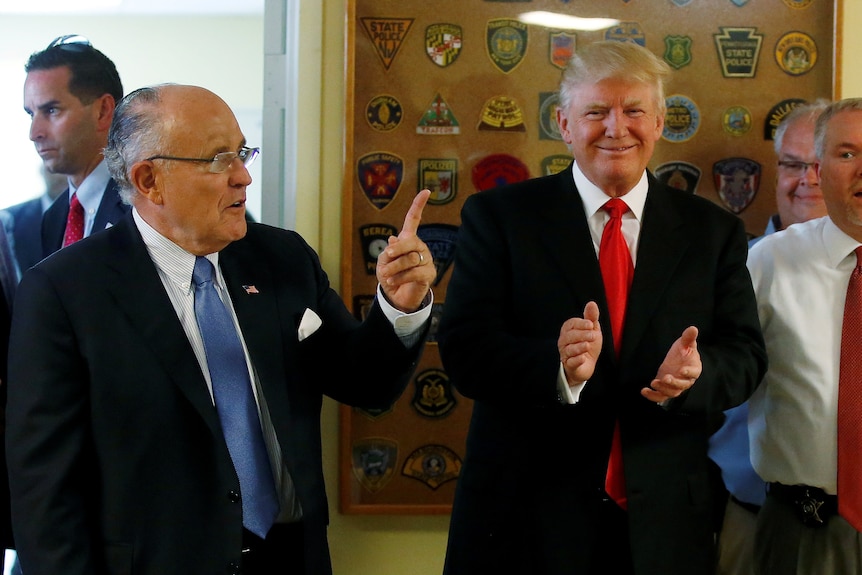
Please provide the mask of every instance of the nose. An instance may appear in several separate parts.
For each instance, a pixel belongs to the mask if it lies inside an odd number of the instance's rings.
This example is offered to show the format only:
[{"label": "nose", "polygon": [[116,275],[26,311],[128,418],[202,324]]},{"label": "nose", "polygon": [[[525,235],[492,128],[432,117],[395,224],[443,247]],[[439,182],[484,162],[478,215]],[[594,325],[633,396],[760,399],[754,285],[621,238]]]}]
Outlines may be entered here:
[{"label": "nose", "polygon": [[44,137],[44,132],[42,124],[37,115],[33,115],[31,119],[31,123],[29,131],[29,139],[34,142]]},{"label": "nose", "polygon": [[248,169],[240,158],[234,158],[234,159],[229,168],[230,174],[230,184],[235,187],[244,187],[250,185],[252,182],[252,178]]},{"label": "nose", "polygon": [[622,109],[610,109],[605,120],[605,132],[608,137],[615,138],[620,138],[625,136],[628,132],[627,117]]},{"label": "nose", "polygon": [[810,187],[815,186],[819,186],[819,179],[814,165],[813,163],[806,166],[803,173],[800,178],[802,182],[806,185]]}]

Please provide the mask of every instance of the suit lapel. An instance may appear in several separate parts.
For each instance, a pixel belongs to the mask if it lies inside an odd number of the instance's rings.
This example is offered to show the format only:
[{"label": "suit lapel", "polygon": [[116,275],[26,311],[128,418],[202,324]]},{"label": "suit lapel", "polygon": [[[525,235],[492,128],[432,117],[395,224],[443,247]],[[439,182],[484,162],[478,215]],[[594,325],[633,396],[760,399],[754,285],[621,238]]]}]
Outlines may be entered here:
[{"label": "suit lapel", "polygon": [[622,348],[622,359],[625,360],[626,353],[636,348],[644,335],[645,331],[673,277],[674,273],[688,247],[687,243],[678,239],[682,237],[678,230],[685,224],[685,218],[679,213],[677,205],[671,201],[667,191],[654,178],[650,177],[650,188],[645,205],[634,277],[629,299]]},{"label": "suit lapel", "polygon": [[284,366],[294,361],[292,357],[285,358],[285,353],[293,354],[286,347],[282,337],[280,318],[284,313],[277,298],[277,288],[273,276],[266,262],[260,260],[255,251],[243,242],[235,242],[220,253],[219,260],[226,286],[231,298],[251,360],[259,379],[274,425],[278,428],[278,422],[286,422],[288,400]]},{"label": "suit lapel", "polygon": [[130,210],[130,206],[123,203],[119,196],[118,190],[118,186],[113,178],[109,180],[99,205],[93,224],[92,233],[100,231],[120,221]]},{"label": "suit lapel", "polygon": [[128,317],[135,330],[149,347],[167,375],[187,398],[216,436],[221,437],[222,433],[207,385],[193,351],[141,237],[130,215],[118,223],[111,235],[111,246],[106,263],[114,277],[106,277],[106,284],[115,297],[116,303]]}]

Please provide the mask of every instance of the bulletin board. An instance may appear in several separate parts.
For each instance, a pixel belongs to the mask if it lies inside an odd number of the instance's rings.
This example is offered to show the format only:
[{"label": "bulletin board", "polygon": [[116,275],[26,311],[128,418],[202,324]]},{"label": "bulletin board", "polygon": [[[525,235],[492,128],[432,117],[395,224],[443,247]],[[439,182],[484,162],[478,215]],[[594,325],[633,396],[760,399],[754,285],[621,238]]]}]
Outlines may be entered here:
[{"label": "bulletin board", "polygon": [[[774,187],[776,163],[772,138],[776,125],[796,104],[838,94],[841,0],[434,0],[348,0],[346,19],[346,101],[342,239],[342,294],[357,317],[363,318],[376,290],[375,259],[390,234],[396,234],[417,191],[427,187],[433,192],[419,234],[433,253],[437,269],[431,332],[418,368],[402,397],[389,409],[372,412],[342,406],[340,417],[340,508],[343,513],[394,514],[449,513],[464,454],[472,403],[451,386],[440,359],[435,328],[444,307],[462,204],[471,193],[565,169],[571,159],[555,123],[556,92],[564,62],[579,46],[606,39],[638,42],[666,60],[673,72],[666,88],[666,127],[648,167],[659,179],[712,201],[742,218],[750,235],[760,235],[775,210]],[[618,20],[596,31],[568,30],[522,23],[518,15],[534,11]]]}]

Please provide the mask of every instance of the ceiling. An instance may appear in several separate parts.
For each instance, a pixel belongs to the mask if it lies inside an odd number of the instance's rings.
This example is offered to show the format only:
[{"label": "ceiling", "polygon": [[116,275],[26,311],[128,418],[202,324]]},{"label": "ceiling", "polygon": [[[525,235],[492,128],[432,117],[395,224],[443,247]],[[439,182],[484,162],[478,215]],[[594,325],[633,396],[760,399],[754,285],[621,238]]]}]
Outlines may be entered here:
[{"label": "ceiling", "polygon": [[211,15],[250,14],[264,14],[264,0],[0,0],[0,14],[161,14],[207,14]]}]

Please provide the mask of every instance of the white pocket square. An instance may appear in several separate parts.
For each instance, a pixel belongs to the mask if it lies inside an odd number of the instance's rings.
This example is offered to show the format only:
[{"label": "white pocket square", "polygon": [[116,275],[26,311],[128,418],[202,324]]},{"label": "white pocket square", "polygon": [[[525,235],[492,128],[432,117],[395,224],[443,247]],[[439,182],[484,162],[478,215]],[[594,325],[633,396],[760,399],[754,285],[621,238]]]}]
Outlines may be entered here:
[{"label": "white pocket square", "polygon": [[304,313],[301,320],[298,331],[298,339],[300,342],[314,333],[321,327],[322,321],[318,315],[314,311],[309,308],[307,308]]}]

